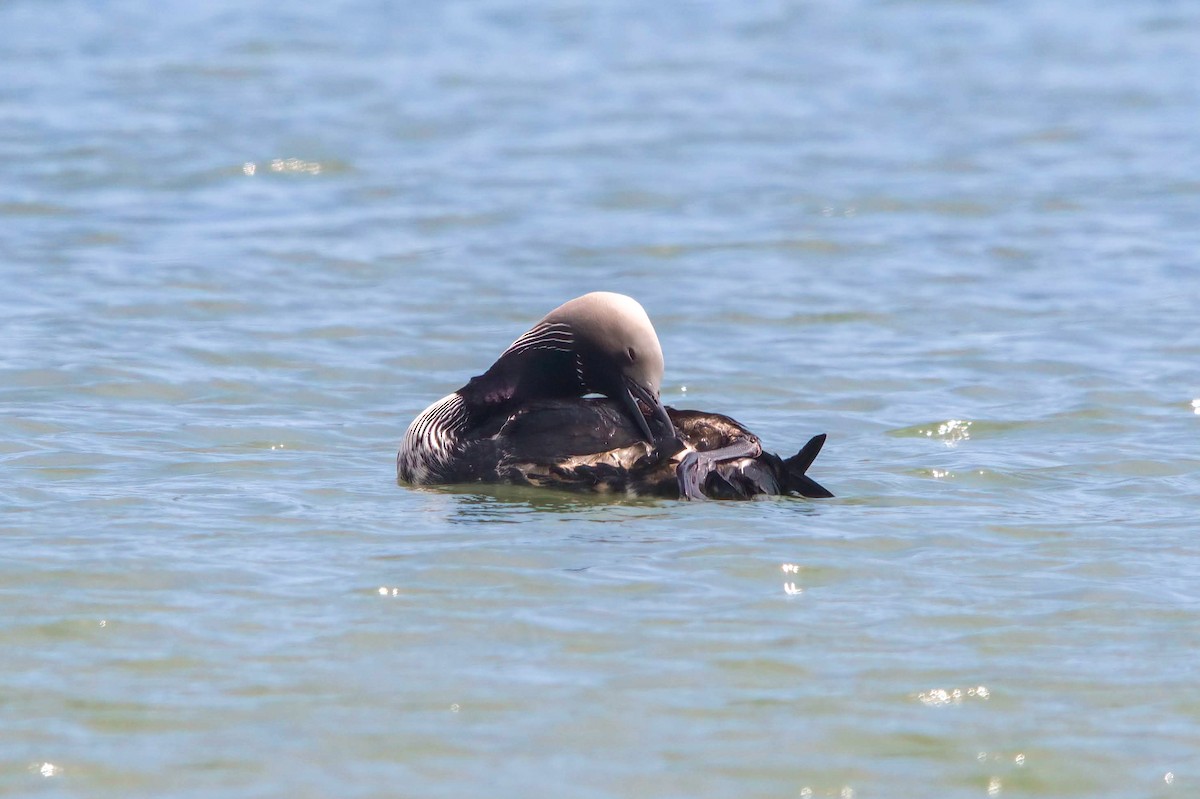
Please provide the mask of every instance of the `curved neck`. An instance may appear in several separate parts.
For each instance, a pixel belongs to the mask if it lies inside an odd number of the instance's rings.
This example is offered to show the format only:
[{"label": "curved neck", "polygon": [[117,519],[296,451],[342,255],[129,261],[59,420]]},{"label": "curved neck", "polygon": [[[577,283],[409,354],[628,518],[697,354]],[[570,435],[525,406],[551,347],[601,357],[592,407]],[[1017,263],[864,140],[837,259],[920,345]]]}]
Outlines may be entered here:
[{"label": "curved neck", "polygon": [[555,398],[581,396],[589,392],[582,375],[582,361],[577,353],[563,349],[530,349],[517,352],[506,352],[484,374],[474,377],[458,391],[472,409],[495,409],[513,402],[521,402],[538,398]]}]

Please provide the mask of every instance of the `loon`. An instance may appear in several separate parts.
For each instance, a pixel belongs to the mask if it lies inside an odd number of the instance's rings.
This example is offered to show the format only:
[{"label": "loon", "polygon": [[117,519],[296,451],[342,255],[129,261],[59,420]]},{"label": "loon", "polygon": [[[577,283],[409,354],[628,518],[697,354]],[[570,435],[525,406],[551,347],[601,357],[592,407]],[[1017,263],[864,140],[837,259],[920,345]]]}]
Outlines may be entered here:
[{"label": "loon", "polygon": [[762,494],[797,494],[810,497],[834,496],[804,473],[824,444],[825,435],[814,437],[797,455],[785,460],[763,451],[760,440],[733,419],[717,414],[666,408],[659,397],[665,362],[658,338],[643,307],[629,296],[595,291],[560,305],[512,343],[487,371],[427,408],[410,424],[397,457],[397,479],[410,484],[509,483],[683,498],[746,498]]}]

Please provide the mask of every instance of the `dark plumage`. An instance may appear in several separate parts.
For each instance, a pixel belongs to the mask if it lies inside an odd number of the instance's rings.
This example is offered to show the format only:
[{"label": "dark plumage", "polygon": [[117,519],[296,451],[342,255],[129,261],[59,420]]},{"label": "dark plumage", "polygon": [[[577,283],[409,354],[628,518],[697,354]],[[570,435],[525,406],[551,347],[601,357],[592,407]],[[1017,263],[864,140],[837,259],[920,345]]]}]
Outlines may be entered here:
[{"label": "dark plumage", "polygon": [[[409,426],[397,456],[397,479],[411,484],[509,483],[682,498],[746,498],[763,494],[798,494],[809,497],[833,496],[804,473],[824,444],[824,435],[815,437],[796,455],[785,460],[764,451],[758,438],[732,419],[723,415],[665,408],[659,395],[665,365],[657,335],[642,306],[628,296],[596,291],[562,304],[512,343],[488,370],[424,410]],[[603,399],[586,399],[589,394],[603,394]]]},{"label": "dark plumage", "polygon": [[607,292],[593,292],[569,301],[555,309],[512,343],[487,371],[424,410],[409,426],[397,456],[397,478],[415,484],[447,483],[456,468],[460,449],[472,441],[470,431],[495,419],[503,419],[526,404],[539,399],[581,397],[594,392],[621,402],[621,410],[647,441],[657,438],[649,425],[654,421],[661,437],[674,435],[659,396],[664,364],[659,338],[641,305],[628,296]]},{"label": "dark plumage", "polygon": [[680,498],[748,499],[760,495],[796,495],[818,498],[834,496],[805,473],[825,442],[825,435],[814,436],[798,454],[786,459],[762,450],[760,439],[736,421],[720,414],[665,408],[678,437],[664,440],[656,446],[645,441],[617,403],[603,398],[532,400],[510,414],[491,417],[465,433],[463,445],[446,482],[506,483],[644,496]]}]

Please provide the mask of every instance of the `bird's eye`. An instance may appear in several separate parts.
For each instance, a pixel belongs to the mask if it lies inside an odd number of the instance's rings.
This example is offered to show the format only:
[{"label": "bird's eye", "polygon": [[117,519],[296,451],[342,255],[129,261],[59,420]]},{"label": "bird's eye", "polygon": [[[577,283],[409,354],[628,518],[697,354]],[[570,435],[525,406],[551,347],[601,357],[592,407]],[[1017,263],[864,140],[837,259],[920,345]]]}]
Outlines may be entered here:
[{"label": "bird's eye", "polygon": [[631,363],[636,362],[637,358],[636,352],[633,347],[628,347],[626,353],[628,358]]}]

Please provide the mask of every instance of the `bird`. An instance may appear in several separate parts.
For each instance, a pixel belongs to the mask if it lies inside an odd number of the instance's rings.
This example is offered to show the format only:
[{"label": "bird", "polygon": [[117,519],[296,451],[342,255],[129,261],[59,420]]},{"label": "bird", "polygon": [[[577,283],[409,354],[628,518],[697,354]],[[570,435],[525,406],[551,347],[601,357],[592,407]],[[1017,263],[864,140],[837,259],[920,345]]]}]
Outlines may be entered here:
[{"label": "bird", "polygon": [[743,499],[765,494],[796,494],[809,497],[834,496],[804,473],[825,442],[825,435],[815,436],[797,455],[786,460],[764,451],[759,438],[733,419],[719,414],[668,408],[661,400],[664,359],[658,337],[643,307],[630,296],[609,292],[591,292],[558,306],[512,343],[488,370],[428,407],[409,425],[397,456],[397,479],[408,484],[507,483],[689,499]]}]

